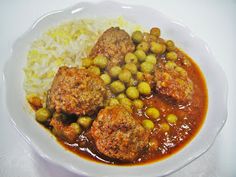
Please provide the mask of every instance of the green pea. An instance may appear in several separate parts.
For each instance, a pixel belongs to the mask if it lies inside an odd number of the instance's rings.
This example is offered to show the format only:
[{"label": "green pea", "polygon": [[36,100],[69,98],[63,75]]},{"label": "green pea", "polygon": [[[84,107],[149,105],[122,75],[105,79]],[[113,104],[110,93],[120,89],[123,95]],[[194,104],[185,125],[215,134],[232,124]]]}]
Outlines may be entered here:
[{"label": "green pea", "polygon": [[175,46],[174,42],[172,40],[168,40],[167,39],[166,44],[168,47],[171,46]]},{"label": "green pea", "polygon": [[51,112],[46,108],[41,108],[37,110],[35,114],[36,120],[39,122],[46,122],[51,116]]},{"label": "green pea", "polygon": [[179,73],[181,74],[179,75],[186,76],[187,76],[187,74],[186,70],[185,70],[181,67],[178,66],[174,69]]},{"label": "green pea", "polygon": [[169,116],[168,114],[166,118],[168,122],[172,124],[176,124],[178,117],[174,114],[169,114]]},{"label": "green pea", "polygon": [[112,98],[109,100],[109,104],[108,102],[109,106],[111,106],[118,105],[119,103],[119,102],[116,98]]},{"label": "green pea", "polygon": [[133,35],[131,36],[133,41],[136,43],[140,43],[143,39],[143,35],[141,31],[135,31],[131,34]]},{"label": "green pea", "polygon": [[151,93],[151,89],[150,85],[146,82],[140,82],[138,85],[138,90],[140,94],[145,95],[150,95]]},{"label": "green pea", "polygon": [[123,67],[132,73],[133,74],[137,73],[137,66],[133,63],[128,63]]},{"label": "green pea", "polygon": [[167,123],[162,123],[159,125],[161,130],[165,132],[169,131],[170,127]]},{"label": "green pea", "polygon": [[122,82],[117,80],[118,81],[115,81],[110,84],[110,88],[112,92],[116,94],[119,93],[123,92],[125,90],[125,86]]},{"label": "green pea", "polygon": [[150,47],[148,43],[144,41],[142,41],[139,45],[138,43],[137,49],[140,50],[144,51],[146,54],[148,52]]},{"label": "green pea", "polygon": [[109,72],[110,76],[114,78],[118,77],[118,76],[122,69],[118,66],[113,66],[110,70]]},{"label": "green pea", "polygon": [[81,127],[76,123],[74,122],[75,123],[71,123],[70,126],[71,127],[75,130],[76,134],[80,134],[82,131]]},{"label": "green pea", "polygon": [[130,81],[131,77],[131,72],[127,70],[122,70],[118,76],[119,80],[125,83],[128,83]]},{"label": "green pea", "polygon": [[176,53],[174,52],[168,52],[166,55],[166,59],[174,61],[177,60],[178,57]]},{"label": "green pea", "polygon": [[145,112],[148,117],[152,119],[157,119],[160,115],[160,114],[159,110],[154,107],[149,107],[151,108],[147,108],[147,110]]},{"label": "green pea", "polygon": [[118,101],[119,100],[123,98],[127,98],[127,97],[124,93],[120,93],[117,97]]},{"label": "green pea", "polygon": [[126,95],[131,99],[137,99],[139,96],[139,92],[137,88],[132,86],[130,87],[128,87],[126,91]]},{"label": "green pea", "polygon": [[173,69],[177,66],[174,62],[170,61],[168,61],[165,65],[166,68],[169,69]]},{"label": "green pea", "polygon": [[135,65],[138,61],[137,57],[135,57],[137,56],[130,52],[126,54],[125,57],[125,62],[128,63],[135,63]]},{"label": "green pea", "polygon": [[153,70],[154,69],[154,65],[152,63],[148,62],[144,62],[139,66],[141,67],[141,71],[145,73],[151,73]]},{"label": "green pea", "polygon": [[92,125],[93,119],[91,117],[85,116],[83,117],[81,117],[77,119],[77,123],[83,127],[83,128],[87,128],[90,127],[91,123]]},{"label": "green pea", "polygon": [[159,28],[157,27],[153,27],[152,29],[151,27],[150,34],[155,36],[158,37],[160,36],[161,32]]},{"label": "green pea", "polygon": [[157,37],[153,35],[149,35],[148,39],[149,37],[149,42],[156,42],[157,41]]},{"label": "green pea", "polygon": [[155,65],[157,63],[157,59],[156,59],[155,55],[150,54],[150,56],[149,54],[146,58],[146,62],[147,62],[151,63]]},{"label": "green pea", "polygon": [[138,81],[143,81],[144,80],[144,76],[142,72],[137,72],[136,77]]},{"label": "green pea", "polygon": [[104,81],[105,85],[107,85],[111,83],[111,79],[109,75],[107,74],[103,74],[99,77]]},{"label": "green pea", "polygon": [[134,53],[140,62],[141,62],[145,61],[146,55],[144,51],[142,50],[136,50]]},{"label": "green pea", "polygon": [[105,56],[99,55],[95,57],[93,61],[93,64],[97,66],[102,69],[104,69],[106,66],[108,62],[108,60]]},{"label": "green pea", "polygon": [[128,98],[123,98],[119,100],[120,104],[127,108],[129,110],[130,110],[132,105],[132,101]]},{"label": "green pea", "polygon": [[155,54],[162,54],[163,50],[163,45],[159,43],[155,42],[151,42],[151,45],[150,50]]},{"label": "green pea", "polygon": [[82,66],[87,68],[93,64],[93,60],[90,58],[85,58],[83,59],[82,60]]},{"label": "green pea", "polygon": [[90,66],[89,69],[93,74],[94,72],[94,74],[99,76],[101,72],[99,68],[100,67],[94,66]]},{"label": "green pea", "polygon": [[154,123],[150,120],[146,119],[142,121],[142,123],[143,127],[149,130],[153,130],[154,128]]},{"label": "green pea", "polygon": [[183,61],[183,64],[188,67],[192,66],[191,65],[191,63],[189,59],[185,57]]},{"label": "green pea", "polygon": [[133,102],[133,105],[138,109],[142,109],[144,105],[143,101],[139,99],[135,99]]},{"label": "green pea", "polygon": [[167,40],[166,43],[166,47],[168,51],[174,51],[176,47],[175,46],[174,42],[171,40]]},{"label": "green pea", "polygon": [[149,43],[153,41],[157,41],[157,37],[146,32],[143,33],[144,37],[144,41],[145,41]]}]

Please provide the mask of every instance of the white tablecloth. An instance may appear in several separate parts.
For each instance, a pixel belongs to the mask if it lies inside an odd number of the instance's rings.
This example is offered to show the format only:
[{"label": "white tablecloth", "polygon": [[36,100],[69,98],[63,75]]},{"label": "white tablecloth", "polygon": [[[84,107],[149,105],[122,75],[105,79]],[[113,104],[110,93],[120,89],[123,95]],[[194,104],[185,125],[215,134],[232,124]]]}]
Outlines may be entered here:
[{"label": "white tablecloth", "polygon": [[[205,40],[209,45],[213,51],[215,57],[223,68],[227,76],[229,84],[228,119],[226,124],[213,146],[209,151],[186,167],[171,175],[171,177],[226,177],[236,177],[236,152],[235,148],[236,144],[236,82],[235,75],[236,58],[233,54],[236,50],[236,46],[234,42],[236,42],[236,0],[224,0],[206,1],[200,0],[196,1],[184,0],[167,0],[163,1],[159,0],[148,0],[142,1],[128,0],[122,0],[121,2],[133,4],[139,4],[155,8],[169,16],[180,20],[191,29],[196,34]],[[0,177],[7,177],[71,177],[78,176],[66,170],[58,167],[46,161],[37,155],[23,139],[12,125],[6,111],[0,105]],[[73,0],[38,0],[0,0],[0,72],[2,76],[3,67],[4,63],[10,55],[10,51],[14,40],[30,27],[35,20],[46,12],[64,8],[71,5],[79,1]],[[3,83],[3,77],[0,78],[0,94],[1,105],[4,104],[2,89]]]}]

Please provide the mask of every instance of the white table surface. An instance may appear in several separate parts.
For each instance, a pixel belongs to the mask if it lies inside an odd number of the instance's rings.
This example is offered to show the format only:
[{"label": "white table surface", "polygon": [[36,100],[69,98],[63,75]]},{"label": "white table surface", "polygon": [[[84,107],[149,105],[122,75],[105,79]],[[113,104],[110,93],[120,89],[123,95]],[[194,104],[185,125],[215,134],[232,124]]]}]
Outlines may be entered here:
[{"label": "white table surface", "polygon": [[[121,2],[132,4],[139,4],[149,6],[155,8],[169,16],[180,20],[191,29],[196,34],[202,38],[208,43],[214,54],[216,59],[220,64],[226,73],[228,79],[229,87],[228,114],[228,119],[223,129],[210,150],[192,163],[179,171],[171,175],[171,177],[183,177],[187,176],[198,177],[236,177],[236,109],[236,80],[235,75],[236,58],[234,52],[236,52],[236,46],[234,42],[236,41],[236,0],[224,0],[206,1],[200,0],[196,1],[184,0],[167,0],[163,1],[159,0],[147,0],[141,1],[129,0],[121,0]],[[66,170],[58,167],[46,161],[37,155],[25,141],[12,125],[9,117],[6,111],[0,105],[0,177],[73,177],[78,176]],[[0,0],[0,74],[2,75],[3,66],[10,54],[11,47],[15,39],[28,29],[37,18],[49,11],[61,9],[74,4],[79,1],[73,0],[39,0]],[[4,104],[2,89],[3,83],[2,77],[0,77],[0,95],[1,105]]]}]

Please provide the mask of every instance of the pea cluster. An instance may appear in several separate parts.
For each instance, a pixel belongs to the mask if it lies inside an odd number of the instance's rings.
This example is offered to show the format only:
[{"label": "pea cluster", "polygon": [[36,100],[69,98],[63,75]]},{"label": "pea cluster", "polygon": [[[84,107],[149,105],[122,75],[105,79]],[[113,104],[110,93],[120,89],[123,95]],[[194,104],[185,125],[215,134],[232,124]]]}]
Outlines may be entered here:
[{"label": "pea cluster", "polygon": [[[90,117],[86,116],[81,116],[83,117],[79,117],[76,122],[71,123],[69,126],[73,129],[74,129],[74,130],[76,134],[80,134],[81,133],[83,129],[85,129],[89,128],[93,121],[94,120]],[[37,121],[41,123],[45,123],[48,120],[53,116],[54,117],[59,117],[64,115],[62,114],[58,114],[58,116],[56,115],[57,113],[52,114],[47,108],[43,108],[43,107],[39,109],[38,109],[35,114],[35,117]]]},{"label": "pea cluster", "polygon": [[[167,61],[166,66],[170,68],[174,67],[184,74],[184,71],[177,67],[175,63],[178,57],[175,51],[176,48],[174,42],[170,40],[165,41],[160,38],[161,30],[154,26],[149,33],[138,31],[134,31],[131,37],[135,45],[135,51],[125,54],[124,63],[122,66],[114,66],[108,69],[107,65],[109,60],[105,56],[99,55],[94,58],[86,58],[82,59],[82,67],[86,68],[101,78],[107,87],[112,93],[112,97],[106,101],[106,105],[109,106],[121,104],[129,110],[130,110],[134,107],[139,110],[144,108],[144,104],[141,98],[150,95],[152,91],[150,83],[146,81],[145,76],[154,72],[155,66],[160,58],[164,55]],[[154,107],[147,107],[144,114],[149,118],[142,121],[142,125],[147,129],[152,130],[154,129],[154,121],[159,118],[160,114],[159,110]],[[85,116],[87,117],[79,117],[76,122],[70,124],[70,126],[75,129],[78,134],[82,133],[82,129],[88,128],[91,124],[93,120],[91,117]],[[41,108],[36,111],[36,120],[42,123],[47,121],[52,116],[49,110],[45,108]],[[173,113],[166,116],[167,123],[175,124],[178,118]],[[169,124],[163,122],[159,127],[164,131],[169,131]]]},{"label": "pea cluster", "polygon": [[[108,63],[108,59],[104,56],[99,55],[93,59],[89,58],[82,59],[82,66],[87,68],[95,74],[100,76],[104,82],[111,91],[114,96],[107,101],[106,105],[110,106],[118,104],[121,104],[131,111],[132,105],[137,109],[143,109],[144,105],[143,100],[142,102],[141,97],[149,96],[151,93],[151,87],[149,83],[145,79],[145,74],[152,74],[154,70],[159,58],[163,55],[165,55],[165,58],[169,61],[167,65],[170,67],[175,64],[174,62],[178,57],[175,51],[176,48],[174,42],[170,40],[165,41],[159,37],[161,32],[159,28],[153,27],[149,33],[143,33],[140,31],[134,31],[131,37],[136,47],[134,52],[130,52],[125,55],[124,61],[125,63],[121,66],[114,66],[108,69],[106,67]],[[157,119],[160,115],[159,109],[152,107],[147,108],[145,112],[146,116],[150,118],[143,121],[143,126],[148,129],[152,130],[154,126],[153,120]],[[170,118],[172,123],[174,123],[177,121]],[[163,125],[164,129],[162,130],[167,130],[166,126]]]}]

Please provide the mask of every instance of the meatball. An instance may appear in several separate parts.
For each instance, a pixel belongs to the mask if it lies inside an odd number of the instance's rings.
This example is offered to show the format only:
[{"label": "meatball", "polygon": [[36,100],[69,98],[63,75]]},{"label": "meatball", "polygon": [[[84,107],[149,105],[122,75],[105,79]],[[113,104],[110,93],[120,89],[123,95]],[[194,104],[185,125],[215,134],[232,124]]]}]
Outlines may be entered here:
[{"label": "meatball", "polygon": [[47,106],[50,110],[54,110],[57,112],[61,112],[69,114],[82,115],[89,115],[94,113],[99,107],[103,106],[106,95],[106,91],[105,86],[103,81],[100,77],[95,75],[89,71],[85,69],[79,69],[75,67],[68,68],[70,67],[62,66],[64,67],[60,67],[54,79],[50,90],[48,91]]},{"label": "meatball", "polygon": [[130,161],[135,160],[138,156],[140,151],[142,151],[147,145],[149,140],[150,132],[143,127],[131,114],[130,112],[120,105],[115,105],[117,106],[107,107],[99,112],[98,116],[92,125],[90,133],[95,141],[96,146],[99,151],[103,154],[111,158],[112,158],[124,161]]},{"label": "meatball", "polygon": [[53,133],[57,136],[70,142],[75,142],[76,138],[77,138],[77,134],[75,129],[69,125],[65,125],[58,117],[53,117],[50,122],[50,125],[53,126]]},{"label": "meatball", "polygon": [[128,33],[118,27],[112,27],[108,29],[100,36],[100,37],[91,51],[90,56],[92,58],[96,57],[98,55],[102,55],[108,58],[109,59],[108,64],[108,68],[110,68],[113,66],[115,66],[123,63],[125,55],[129,52],[133,52],[135,48],[135,46],[132,41],[131,38]]},{"label": "meatball", "polygon": [[165,64],[160,64],[157,68],[155,72],[155,78],[156,88],[157,92],[163,95],[168,96],[174,100],[180,103],[187,103],[192,99],[193,91],[193,83],[189,77],[188,76],[186,70],[185,70],[181,67],[177,66],[175,63],[171,63],[171,65]]}]

